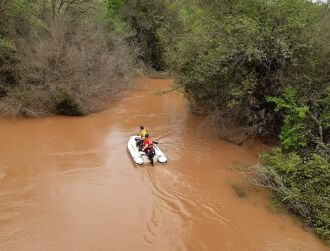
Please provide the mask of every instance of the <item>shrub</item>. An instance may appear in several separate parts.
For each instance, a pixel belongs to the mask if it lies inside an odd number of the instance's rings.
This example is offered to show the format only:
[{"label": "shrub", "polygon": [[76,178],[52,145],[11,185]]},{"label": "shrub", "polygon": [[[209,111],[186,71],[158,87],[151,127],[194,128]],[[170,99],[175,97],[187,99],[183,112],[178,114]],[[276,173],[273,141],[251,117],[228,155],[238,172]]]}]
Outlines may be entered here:
[{"label": "shrub", "polygon": [[47,86],[50,90],[59,88],[69,90],[81,104],[81,108],[84,114],[97,111],[103,107],[109,99],[113,98],[120,91],[126,88],[130,81],[132,60],[129,49],[123,45],[121,40],[112,33],[104,34],[102,28],[96,24],[85,25],[82,23],[75,24],[67,21],[65,22],[56,22],[47,28],[47,35],[32,37],[31,43],[23,55],[23,59],[20,66],[22,70],[24,81],[33,84]]},{"label": "shrub", "polygon": [[[99,19],[103,7],[98,5],[95,1],[66,1],[56,13],[51,13],[51,7],[48,2],[40,5],[39,21],[41,24],[33,28],[31,32],[15,42],[15,58],[20,59],[10,67],[11,72],[14,68],[15,77],[14,86],[9,85],[8,73],[0,90],[5,97],[0,100],[1,111],[7,115],[23,114],[28,116],[54,112],[58,114],[69,115],[81,115],[100,110],[121,91],[128,87],[131,78],[134,56],[122,38],[110,31],[106,31]],[[37,99],[39,95],[33,94],[34,89],[49,101],[40,103]],[[0,73],[4,71],[4,67],[1,67],[1,52],[0,54]],[[4,43],[8,48],[8,43],[1,42],[0,46]],[[53,4],[58,4],[61,2],[56,0]],[[26,90],[21,92],[21,98],[19,90]],[[22,0],[22,5],[27,3]]]},{"label": "shrub", "polygon": [[18,84],[20,78],[20,74],[17,68],[17,64],[19,60],[17,53],[17,48],[16,44],[18,40],[24,39],[31,31],[32,27],[35,23],[37,14],[35,8],[38,4],[38,1],[18,0],[12,1],[0,0],[0,98],[6,95],[8,86],[13,86]]},{"label": "shrub", "polygon": [[310,153],[317,152],[325,157],[329,155],[330,131],[330,87],[323,90],[319,90],[308,97],[298,97],[296,90],[290,86],[285,88],[280,96],[276,97],[270,97],[266,100],[275,104],[275,108],[274,111],[279,113],[280,116],[283,117],[283,122],[279,136],[283,148],[287,150],[296,150],[305,155]]},{"label": "shrub", "polygon": [[152,0],[154,1],[144,0],[106,0],[108,11],[108,22],[110,22],[114,29],[120,32],[124,32],[129,43],[135,47],[139,47],[139,58],[143,60],[146,65],[156,70],[165,70],[166,68],[164,58],[164,48],[159,32],[166,27],[173,29],[178,23],[177,12],[170,7],[170,3],[175,1]]},{"label": "shrub", "polygon": [[61,89],[56,92],[53,96],[55,108],[55,113],[59,115],[74,116],[79,116],[83,115],[83,112],[80,104],[73,94],[69,92],[69,91],[65,89]]},{"label": "shrub", "polygon": [[283,204],[279,201],[278,197],[274,196],[273,195],[269,201],[268,200],[267,209],[271,212],[277,214],[281,212],[283,208]]},{"label": "shrub", "polygon": [[8,39],[10,38],[3,37],[2,38],[0,34],[0,98],[6,95],[6,86],[11,85],[15,85],[17,82],[17,78],[18,78],[16,73],[15,66],[17,62],[16,53],[16,48],[12,40]]},{"label": "shrub", "polygon": [[35,117],[47,114],[51,108],[50,97],[48,91],[41,87],[30,85],[22,84],[13,87],[6,90],[6,96],[1,99],[0,104],[0,113],[6,116],[14,116],[21,115],[31,117]]},{"label": "shrub", "polygon": [[306,114],[308,110],[308,106],[299,106],[296,102],[296,92],[293,88],[289,86],[284,89],[281,97],[271,97],[266,100],[269,102],[273,102],[275,105],[275,111],[277,112],[284,109],[283,116],[283,123],[279,137],[281,141],[284,148],[296,150],[305,147],[307,144],[306,131]]},{"label": "shrub", "polygon": [[234,191],[235,191],[238,196],[238,197],[242,198],[246,196],[246,192],[244,188],[239,184],[232,184],[232,187]]},{"label": "shrub", "polygon": [[279,200],[285,204],[291,212],[301,216],[307,224],[313,227],[317,233],[326,241],[330,241],[330,164],[325,158],[319,155],[315,154],[309,158],[303,158],[295,153],[284,153],[278,148],[272,149],[272,151],[261,156],[261,165],[258,165],[256,171],[260,178],[260,183],[257,182],[258,185],[266,187],[274,191]]},{"label": "shrub", "polygon": [[[299,95],[307,96],[324,88],[328,85],[329,49],[324,45],[329,33],[325,24],[321,24],[329,15],[328,6],[321,3],[315,4],[310,1],[300,0],[288,1],[284,0],[268,1],[255,0],[251,1],[220,1],[198,1],[190,2],[179,9],[183,27],[170,44],[169,48],[165,48],[166,62],[178,77],[177,84],[183,88],[189,100],[201,110],[211,115],[217,113],[219,127],[231,127],[235,124],[239,126],[236,131],[240,132],[245,131],[248,135],[275,136],[279,133],[283,118],[276,113],[272,104],[266,101],[268,96],[275,97],[281,93],[284,86],[291,85],[299,91]],[[315,29],[322,35],[315,36]],[[296,142],[302,139],[291,139]]]}]

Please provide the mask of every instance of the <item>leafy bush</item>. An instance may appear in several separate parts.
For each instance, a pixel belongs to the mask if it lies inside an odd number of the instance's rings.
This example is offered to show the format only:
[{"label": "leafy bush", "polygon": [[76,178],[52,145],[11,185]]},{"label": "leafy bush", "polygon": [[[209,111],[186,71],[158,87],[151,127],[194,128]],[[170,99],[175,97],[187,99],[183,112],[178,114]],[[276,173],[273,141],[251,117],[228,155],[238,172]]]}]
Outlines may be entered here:
[{"label": "leafy bush", "polygon": [[329,123],[330,119],[330,86],[324,90],[318,90],[318,92],[306,97],[298,97],[296,90],[289,86],[285,88],[279,97],[271,97],[267,98],[268,101],[274,103],[275,107],[274,111],[279,112],[279,116],[283,117],[283,123],[279,137],[281,141],[282,147],[288,150],[304,151],[313,149],[319,152],[323,150],[323,156],[329,155],[330,131]]},{"label": "leafy bush", "polygon": [[284,118],[283,125],[279,137],[282,143],[282,146],[287,149],[292,149],[296,150],[304,147],[307,145],[306,132],[306,114],[309,108],[305,106],[300,106],[296,104],[296,91],[292,87],[288,87],[284,89],[281,97],[271,97],[267,99],[267,101],[275,103],[275,111],[277,112],[284,109]]},{"label": "leafy bush", "polygon": [[257,166],[257,173],[261,179],[260,185],[265,186],[274,191],[279,199],[294,213],[299,215],[305,220],[308,225],[312,226],[319,235],[325,240],[330,241],[330,163],[323,157],[316,154],[308,158],[303,158],[295,153],[283,153],[279,148],[275,148],[271,152],[261,155],[261,161],[262,165]]},{"label": "leafy bush", "polygon": [[107,0],[108,16],[108,20],[113,28],[119,32],[124,32],[126,37],[130,44],[140,49],[139,57],[145,62],[147,66],[151,67],[156,70],[165,70],[164,52],[164,48],[159,32],[166,27],[173,29],[178,22],[177,17],[177,12],[169,7],[172,1],[155,0],[151,1],[147,0]]},{"label": "leafy bush", "polygon": [[[328,82],[328,74],[329,64],[326,58],[330,56],[328,46],[319,46],[328,40],[324,36],[329,33],[324,24],[321,25],[320,18],[325,24],[324,17],[330,15],[326,5],[312,3],[308,1],[300,0],[288,1],[284,0],[268,1],[252,0],[221,1],[197,1],[186,4],[182,3],[178,10],[183,28],[177,34],[172,43],[165,47],[166,62],[178,77],[178,85],[182,87],[191,103],[203,113],[217,116],[215,127],[229,127],[238,126],[236,131],[244,131],[250,135],[278,135],[283,118],[274,111],[274,106],[267,101],[267,97],[276,97],[281,93],[284,86],[290,85],[297,89],[301,89],[298,95],[306,96],[313,92],[324,89]],[[315,30],[319,31],[323,38],[319,35],[315,37]],[[283,137],[290,138],[290,134],[285,136],[283,131]],[[301,139],[291,139],[300,142]]]}]

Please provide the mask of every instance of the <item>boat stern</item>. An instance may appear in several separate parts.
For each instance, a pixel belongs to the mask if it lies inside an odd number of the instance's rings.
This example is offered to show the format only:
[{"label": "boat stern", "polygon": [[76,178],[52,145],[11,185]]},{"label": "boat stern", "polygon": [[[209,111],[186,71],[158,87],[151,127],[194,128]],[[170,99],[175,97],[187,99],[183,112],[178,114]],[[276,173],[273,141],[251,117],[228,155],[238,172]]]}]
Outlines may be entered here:
[{"label": "boat stern", "polygon": [[135,163],[139,165],[145,164],[144,163],[144,159],[141,157],[135,157],[134,160]]},{"label": "boat stern", "polygon": [[167,158],[163,155],[160,155],[157,159],[158,162],[162,163],[166,163],[167,162]]}]

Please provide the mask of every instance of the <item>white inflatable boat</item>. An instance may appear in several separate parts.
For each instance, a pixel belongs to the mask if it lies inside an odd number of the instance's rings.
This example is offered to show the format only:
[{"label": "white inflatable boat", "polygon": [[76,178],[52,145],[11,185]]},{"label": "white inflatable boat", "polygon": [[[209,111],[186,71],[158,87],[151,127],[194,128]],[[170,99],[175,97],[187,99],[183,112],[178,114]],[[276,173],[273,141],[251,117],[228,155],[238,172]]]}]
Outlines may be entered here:
[{"label": "white inflatable boat", "polygon": [[[134,162],[139,165],[150,162],[146,153],[139,151],[139,149],[136,144],[137,140],[141,138],[138,136],[132,136],[129,138],[128,145],[128,150],[130,153],[132,157]],[[166,157],[162,152],[157,145],[154,144],[154,148],[155,152],[154,161],[154,163],[156,159],[159,163],[165,163],[167,162],[167,158]]]}]

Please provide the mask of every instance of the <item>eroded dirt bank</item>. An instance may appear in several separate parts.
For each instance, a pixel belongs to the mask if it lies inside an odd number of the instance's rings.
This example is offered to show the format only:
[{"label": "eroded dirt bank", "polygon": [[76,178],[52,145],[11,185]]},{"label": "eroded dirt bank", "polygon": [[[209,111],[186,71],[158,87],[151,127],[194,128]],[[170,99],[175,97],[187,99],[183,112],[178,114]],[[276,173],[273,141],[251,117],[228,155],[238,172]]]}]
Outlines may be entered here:
[{"label": "eroded dirt bank", "polygon": [[[208,137],[208,133],[198,127],[201,121],[188,112],[185,99],[176,93],[159,96],[154,95],[155,91],[171,87],[171,80],[140,80],[142,88],[129,92],[126,97],[106,111],[83,118],[54,117],[38,119],[0,119],[0,250],[31,251],[54,250],[58,251],[123,250],[260,250],[293,250],[330,250],[312,234],[303,230],[293,219],[283,214],[278,215],[270,213],[266,208],[263,196],[256,193],[240,200],[231,188],[231,183],[241,178],[232,168],[254,164],[257,154],[255,148],[240,147]],[[144,124],[151,132],[169,158],[169,163],[164,166],[134,167],[126,149],[128,136],[135,133],[139,124]]]}]

